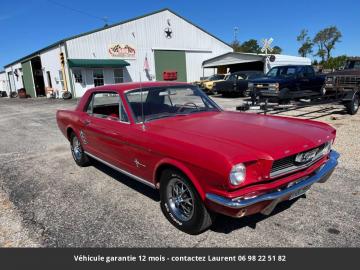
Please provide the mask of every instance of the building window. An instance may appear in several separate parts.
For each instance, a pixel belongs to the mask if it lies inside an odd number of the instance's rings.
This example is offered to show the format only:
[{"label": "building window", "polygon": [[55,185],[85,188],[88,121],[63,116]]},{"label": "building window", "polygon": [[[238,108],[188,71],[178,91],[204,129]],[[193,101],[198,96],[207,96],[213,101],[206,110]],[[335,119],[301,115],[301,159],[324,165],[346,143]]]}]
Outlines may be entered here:
[{"label": "building window", "polygon": [[95,87],[104,85],[104,77],[103,70],[93,70],[93,74],[94,84]]},{"label": "building window", "polygon": [[115,83],[122,83],[124,82],[123,73],[123,69],[114,69],[114,79]]},{"label": "building window", "polygon": [[61,86],[62,90],[65,90],[64,80],[62,70],[59,70],[59,79]]},{"label": "building window", "polygon": [[77,83],[83,83],[83,80],[81,70],[74,70],[73,72],[76,84]]}]

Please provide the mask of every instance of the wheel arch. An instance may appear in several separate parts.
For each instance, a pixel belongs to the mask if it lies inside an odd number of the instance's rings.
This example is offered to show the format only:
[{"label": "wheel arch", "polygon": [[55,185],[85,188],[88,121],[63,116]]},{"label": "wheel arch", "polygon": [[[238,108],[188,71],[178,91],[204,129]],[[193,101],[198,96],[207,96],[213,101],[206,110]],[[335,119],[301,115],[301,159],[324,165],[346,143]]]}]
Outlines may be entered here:
[{"label": "wheel arch", "polygon": [[159,187],[161,175],[164,170],[169,169],[174,169],[179,171],[185,175],[191,182],[197,191],[200,196],[204,201],[205,197],[205,193],[199,182],[195,176],[187,166],[181,162],[171,159],[165,159],[161,161],[155,166],[154,174],[153,175],[154,183],[158,189],[158,187]]},{"label": "wheel arch", "polygon": [[74,129],[70,126],[69,125],[66,129],[66,136],[69,141],[70,141],[70,137],[72,133],[75,133],[76,134]]}]

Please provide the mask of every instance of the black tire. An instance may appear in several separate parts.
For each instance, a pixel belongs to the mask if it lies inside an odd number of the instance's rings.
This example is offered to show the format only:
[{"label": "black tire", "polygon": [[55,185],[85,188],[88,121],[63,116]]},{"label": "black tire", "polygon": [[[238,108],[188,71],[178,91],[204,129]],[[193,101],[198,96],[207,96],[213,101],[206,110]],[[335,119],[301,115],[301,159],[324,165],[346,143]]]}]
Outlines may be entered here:
[{"label": "black tire", "polygon": [[[70,137],[70,146],[72,155],[74,160],[78,166],[83,167],[89,166],[90,164],[91,163],[89,158],[85,153],[82,146],[81,142],[75,134],[76,133],[72,133]],[[77,144],[78,142],[78,146]]]},{"label": "black tire", "polygon": [[289,104],[291,100],[290,94],[290,90],[286,88],[280,90],[278,100],[279,100],[279,104]]},{"label": "black tire", "polygon": [[11,92],[10,97],[13,98],[17,98],[18,97],[18,93],[16,92]]},{"label": "black tire", "polygon": [[353,99],[349,102],[345,104],[347,111],[350,115],[355,115],[357,112],[359,108],[360,100],[360,95],[355,93]]},{"label": "black tire", "polygon": [[71,99],[72,97],[72,96],[71,92],[68,91],[63,93],[62,98],[65,100]]},{"label": "black tire", "polygon": [[[162,173],[160,181],[160,197],[161,201],[160,203],[162,211],[165,216],[175,227],[184,232],[193,235],[199,234],[207,229],[212,225],[215,215],[207,210],[195,188],[185,175],[177,170],[167,169]],[[192,203],[192,211],[185,212],[186,211],[181,210],[180,201],[178,208],[176,205],[176,200],[173,193],[174,186],[178,184],[183,184],[187,189],[188,191],[181,193],[186,195],[184,201],[188,200],[189,204]],[[183,199],[183,194],[179,196]],[[186,206],[186,203],[182,204]],[[190,212],[192,214],[187,215]]]}]

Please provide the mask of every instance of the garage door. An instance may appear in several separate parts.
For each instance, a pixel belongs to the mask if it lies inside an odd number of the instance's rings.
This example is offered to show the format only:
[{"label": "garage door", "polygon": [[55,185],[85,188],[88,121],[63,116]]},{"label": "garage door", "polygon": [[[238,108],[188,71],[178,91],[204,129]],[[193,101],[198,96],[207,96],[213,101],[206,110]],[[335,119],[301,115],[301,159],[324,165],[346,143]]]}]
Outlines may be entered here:
[{"label": "garage door", "polygon": [[33,75],[32,70],[31,61],[27,61],[27,62],[22,63],[22,67],[23,77],[24,87],[26,90],[27,94],[28,94],[32,97],[36,97],[34,83]]},{"label": "garage door", "polygon": [[185,82],[187,81],[186,70],[186,60],[185,51],[173,51],[159,50],[155,50],[154,54],[155,58],[155,60],[156,80],[159,81],[163,80],[163,72],[167,70],[170,70],[177,71],[178,75],[178,77],[177,81],[181,81]]}]

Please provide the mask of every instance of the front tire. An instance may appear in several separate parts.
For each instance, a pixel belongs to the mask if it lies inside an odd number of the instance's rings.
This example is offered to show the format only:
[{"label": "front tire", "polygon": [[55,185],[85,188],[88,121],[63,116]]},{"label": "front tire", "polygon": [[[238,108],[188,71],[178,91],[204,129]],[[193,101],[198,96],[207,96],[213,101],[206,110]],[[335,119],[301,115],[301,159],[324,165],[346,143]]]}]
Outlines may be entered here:
[{"label": "front tire", "polygon": [[82,146],[80,141],[76,135],[74,134],[76,133],[72,133],[70,137],[70,142],[71,152],[74,159],[74,160],[78,166],[83,167],[89,166],[90,164],[90,160],[88,156],[85,153]]},{"label": "front tire", "polygon": [[165,216],[175,227],[184,232],[194,235],[203,232],[211,226],[214,218],[214,215],[207,210],[193,185],[184,174],[176,170],[168,169],[163,172],[160,181],[160,196],[161,202],[160,202],[162,211]]},{"label": "front tire", "polygon": [[350,115],[355,115],[357,112],[359,108],[360,102],[360,96],[359,94],[355,94],[352,100],[346,104],[345,104],[347,111]]}]

